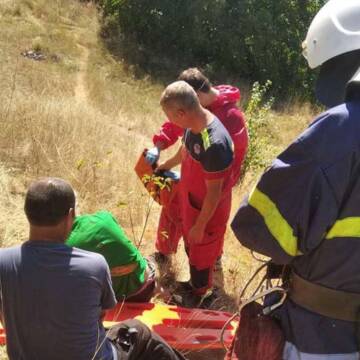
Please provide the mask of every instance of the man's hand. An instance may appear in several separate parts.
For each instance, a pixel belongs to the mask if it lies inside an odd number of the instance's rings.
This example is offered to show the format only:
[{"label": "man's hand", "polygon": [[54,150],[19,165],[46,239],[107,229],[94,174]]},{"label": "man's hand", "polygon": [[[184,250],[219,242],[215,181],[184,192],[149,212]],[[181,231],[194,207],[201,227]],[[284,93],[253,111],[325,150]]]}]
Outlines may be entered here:
[{"label": "man's hand", "polygon": [[205,230],[203,226],[196,224],[195,224],[190,230],[188,234],[188,242],[192,244],[200,244],[202,241],[204,236],[204,232]]},{"label": "man's hand", "polygon": [[218,179],[214,180],[206,180],[207,192],[199,214],[196,220],[195,224],[190,230],[187,236],[187,240],[193,244],[200,244],[203,240],[207,224],[214,214],[217,207],[221,198],[223,182],[223,179]]},{"label": "man's hand", "polygon": [[163,163],[158,166],[155,170],[155,172],[170,170],[171,170],[171,164],[170,166],[169,161],[167,161]]},{"label": "man's hand", "polygon": [[153,165],[154,164],[159,160],[160,154],[160,148],[156,147],[154,147],[150,149],[146,152],[145,159],[149,165]]},{"label": "man's hand", "polygon": [[182,152],[183,146],[181,145],[177,152],[174,156],[158,166],[155,170],[156,171],[166,170],[170,170],[175,167],[181,163],[182,156]]}]

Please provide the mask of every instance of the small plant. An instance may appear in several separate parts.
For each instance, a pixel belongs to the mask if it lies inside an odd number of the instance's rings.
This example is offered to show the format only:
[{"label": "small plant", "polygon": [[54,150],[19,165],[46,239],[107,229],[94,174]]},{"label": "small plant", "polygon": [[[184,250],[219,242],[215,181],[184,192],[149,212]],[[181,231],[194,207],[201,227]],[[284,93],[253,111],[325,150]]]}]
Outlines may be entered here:
[{"label": "small plant", "polygon": [[37,37],[33,39],[32,43],[32,47],[33,51],[37,52],[38,53],[42,52],[43,50],[43,45],[40,37]]},{"label": "small plant", "polygon": [[274,102],[274,98],[272,97],[266,99],[266,95],[271,87],[272,83],[269,79],[263,86],[259,82],[255,82],[252,87],[250,99],[247,105],[245,112],[249,137],[249,145],[246,158],[245,160],[243,173],[246,173],[250,169],[256,172],[262,170],[266,165],[266,156],[263,155],[269,150],[270,144],[269,138],[264,134],[269,122],[270,112],[272,106]]},{"label": "small plant", "polygon": [[[141,180],[146,187],[148,184],[152,184],[160,190],[168,189],[166,190],[170,191],[171,189],[171,185],[172,181],[170,178],[166,178],[162,176],[159,176],[154,174],[152,175],[144,175]],[[157,195],[155,194],[150,194],[153,195]]]}]

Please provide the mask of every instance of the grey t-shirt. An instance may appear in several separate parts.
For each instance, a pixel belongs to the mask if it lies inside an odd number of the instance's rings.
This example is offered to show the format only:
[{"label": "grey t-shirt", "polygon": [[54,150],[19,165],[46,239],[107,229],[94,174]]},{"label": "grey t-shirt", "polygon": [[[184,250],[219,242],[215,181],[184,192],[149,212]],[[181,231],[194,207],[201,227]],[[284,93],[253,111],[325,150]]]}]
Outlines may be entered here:
[{"label": "grey t-shirt", "polygon": [[37,242],[27,242],[20,246],[0,250],[0,276],[2,313],[5,319],[8,352],[10,359],[23,360],[91,360],[101,344],[101,348],[94,359],[113,360],[113,355],[111,345],[105,337],[105,331],[99,319],[102,309],[112,308],[116,303],[115,297],[112,289],[108,265],[101,255],[55,243],[39,241]]}]

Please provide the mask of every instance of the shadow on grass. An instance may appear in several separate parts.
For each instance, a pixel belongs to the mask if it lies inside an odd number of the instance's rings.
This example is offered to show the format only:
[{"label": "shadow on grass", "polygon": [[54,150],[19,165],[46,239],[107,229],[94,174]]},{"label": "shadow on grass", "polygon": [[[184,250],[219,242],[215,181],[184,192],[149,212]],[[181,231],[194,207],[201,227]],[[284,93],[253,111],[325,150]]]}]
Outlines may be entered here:
[{"label": "shadow on grass", "polygon": [[180,71],[185,68],[190,66],[191,64],[183,59],[170,59],[148,49],[142,47],[133,39],[124,36],[121,31],[119,25],[114,22],[112,22],[102,18],[99,36],[101,40],[114,59],[122,63],[126,71],[130,73],[138,79],[148,78],[149,77],[164,85],[168,84],[176,79]]}]

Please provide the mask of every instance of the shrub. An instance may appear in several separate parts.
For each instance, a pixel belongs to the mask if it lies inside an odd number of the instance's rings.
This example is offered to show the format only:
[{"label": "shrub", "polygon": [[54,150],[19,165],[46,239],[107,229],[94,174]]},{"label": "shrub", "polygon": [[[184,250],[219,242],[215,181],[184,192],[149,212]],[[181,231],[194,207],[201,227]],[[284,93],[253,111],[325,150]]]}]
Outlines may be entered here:
[{"label": "shrub", "polygon": [[250,98],[245,111],[247,128],[250,140],[249,145],[242,172],[245,174],[251,169],[255,173],[259,172],[265,168],[268,163],[267,154],[271,149],[271,143],[269,137],[271,133],[268,131],[270,120],[270,111],[274,101],[274,97],[266,98],[266,96],[271,86],[271,81],[268,80],[263,86],[258,82],[254,82],[251,92]]},{"label": "shrub", "polygon": [[192,65],[204,67],[211,77],[227,76],[265,83],[266,79],[271,79],[279,99],[283,96],[309,96],[313,87],[313,73],[308,71],[306,62],[301,55],[301,43],[305,38],[307,29],[314,15],[327,0],[150,0],[99,0],[104,10],[104,16],[112,18],[122,32],[115,41],[119,43],[121,38],[125,52],[132,48],[132,59],[147,71],[172,71]]}]

